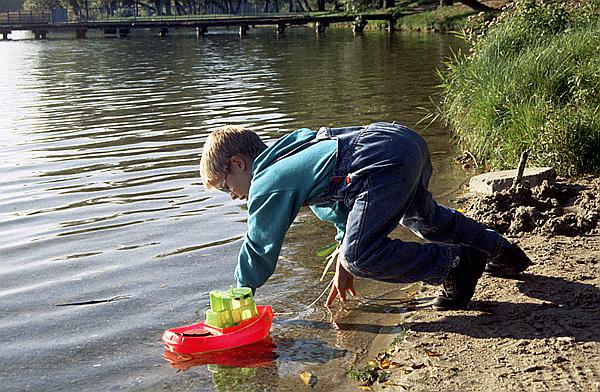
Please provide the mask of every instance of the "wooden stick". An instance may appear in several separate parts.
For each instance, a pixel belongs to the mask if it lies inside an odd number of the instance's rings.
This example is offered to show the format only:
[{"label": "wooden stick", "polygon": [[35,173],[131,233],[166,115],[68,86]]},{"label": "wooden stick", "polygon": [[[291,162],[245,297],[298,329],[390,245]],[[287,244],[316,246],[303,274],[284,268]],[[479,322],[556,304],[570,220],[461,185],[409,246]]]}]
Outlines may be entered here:
[{"label": "wooden stick", "polygon": [[512,185],[513,188],[515,188],[519,185],[521,185],[523,174],[526,164],[528,157],[529,152],[530,151],[526,150],[521,153],[520,159],[517,170],[517,173]]}]

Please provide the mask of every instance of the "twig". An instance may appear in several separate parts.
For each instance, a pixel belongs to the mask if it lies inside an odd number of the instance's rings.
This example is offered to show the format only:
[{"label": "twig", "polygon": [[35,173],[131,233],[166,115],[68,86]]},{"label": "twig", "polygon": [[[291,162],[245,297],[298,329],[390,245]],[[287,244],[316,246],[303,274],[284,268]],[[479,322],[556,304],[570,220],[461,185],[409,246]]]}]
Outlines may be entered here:
[{"label": "twig", "polygon": [[478,164],[476,159],[474,155],[468,150],[465,150],[464,153],[468,154],[470,156],[474,163],[476,168],[478,168]]},{"label": "twig", "polygon": [[528,157],[529,151],[530,150],[524,150],[521,155],[517,170],[517,173],[512,185],[512,188],[516,188],[517,186],[521,185],[523,174]]}]

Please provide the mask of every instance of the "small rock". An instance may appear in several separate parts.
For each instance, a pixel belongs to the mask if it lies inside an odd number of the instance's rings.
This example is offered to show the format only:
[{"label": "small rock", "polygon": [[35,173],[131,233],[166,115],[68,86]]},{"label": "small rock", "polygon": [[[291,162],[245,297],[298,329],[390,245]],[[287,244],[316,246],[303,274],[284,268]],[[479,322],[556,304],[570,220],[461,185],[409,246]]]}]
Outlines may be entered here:
[{"label": "small rock", "polygon": [[545,368],[544,366],[536,365],[529,367],[522,371],[525,372],[533,372],[537,371],[542,370]]}]

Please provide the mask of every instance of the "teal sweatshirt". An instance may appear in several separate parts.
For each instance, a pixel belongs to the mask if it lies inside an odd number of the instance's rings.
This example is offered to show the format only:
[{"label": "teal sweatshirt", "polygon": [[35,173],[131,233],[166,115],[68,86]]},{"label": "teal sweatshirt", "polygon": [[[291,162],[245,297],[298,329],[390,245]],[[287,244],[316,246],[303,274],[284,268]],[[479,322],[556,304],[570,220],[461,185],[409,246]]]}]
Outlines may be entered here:
[{"label": "teal sweatshirt", "polygon": [[330,179],[334,169],[337,146],[336,140],[323,140],[282,159],[281,157],[303,144],[315,138],[316,132],[306,129],[300,129],[279,139],[256,158],[252,168],[252,179],[248,200],[248,230],[241,248],[235,275],[238,287],[249,287],[254,290],[263,285],[274,272],[285,235],[303,205],[308,204],[319,219],[331,222],[336,226],[337,232],[336,240],[341,241],[344,235],[348,209],[342,202],[328,202],[316,205],[310,204],[326,195]]}]

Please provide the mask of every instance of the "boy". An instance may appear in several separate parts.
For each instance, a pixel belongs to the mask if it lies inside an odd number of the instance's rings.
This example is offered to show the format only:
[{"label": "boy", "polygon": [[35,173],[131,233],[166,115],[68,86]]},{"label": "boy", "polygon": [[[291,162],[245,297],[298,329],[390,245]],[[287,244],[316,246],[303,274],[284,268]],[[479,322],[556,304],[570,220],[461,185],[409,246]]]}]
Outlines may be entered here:
[{"label": "boy", "polygon": [[[238,285],[258,289],[274,272],[285,234],[303,205],[308,205],[321,220],[332,222],[337,230],[336,240],[340,243],[340,251],[333,284],[325,305],[329,307],[337,296],[343,302],[347,292],[354,296],[353,276],[398,283],[421,281],[431,284],[443,284],[442,294],[435,300],[434,307],[441,310],[465,308],[471,299],[478,280],[485,270],[496,275],[514,275],[523,271],[532,263],[522,250],[495,232],[454,210],[436,203],[427,188],[432,171],[428,148],[423,138],[408,128],[392,123],[379,122],[366,126],[339,128],[322,128],[317,132],[301,129],[286,135],[268,148],[254,132],[237,127],[226,126],[210,134],[204,146],[200,168],[205,187],[218,189],[230,194],[232,198],[248,200],[248,230],[241,248],[235,274]],[[421,237],[433,242],[423,244],[392,239],[387,235],[400,223]]]}]

